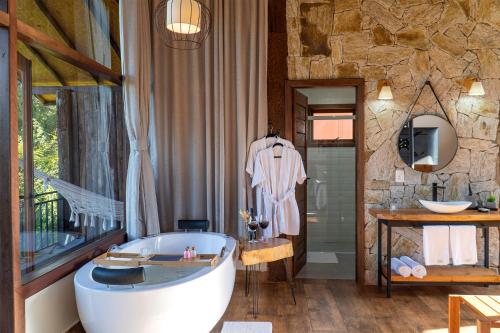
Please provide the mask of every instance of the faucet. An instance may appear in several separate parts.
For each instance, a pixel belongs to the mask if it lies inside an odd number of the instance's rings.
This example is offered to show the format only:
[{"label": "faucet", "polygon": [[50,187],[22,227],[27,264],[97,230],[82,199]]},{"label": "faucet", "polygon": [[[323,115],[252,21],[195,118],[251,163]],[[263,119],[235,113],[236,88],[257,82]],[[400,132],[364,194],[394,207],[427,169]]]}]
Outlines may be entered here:
[{"label": "faucet", "polygon": [[[432,201],[438,201],[437,194],[438,189],[445,189],[445,186],[438,186],[438,184],[436,183],[432,183]],[[443,193],[443,201],[444,199],[444,191]]]}]

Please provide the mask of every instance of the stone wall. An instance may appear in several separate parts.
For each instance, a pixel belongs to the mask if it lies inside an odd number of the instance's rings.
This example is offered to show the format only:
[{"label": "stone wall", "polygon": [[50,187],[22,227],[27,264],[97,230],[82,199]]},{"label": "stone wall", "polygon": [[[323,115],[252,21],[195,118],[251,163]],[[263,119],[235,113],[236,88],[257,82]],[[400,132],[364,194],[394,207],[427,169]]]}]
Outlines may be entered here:
[{"label": "stone wall", "polygon": [[[464,199],[469,187],[483,198],[491,192],[498,192],[497,170],[499,150],[497,139],[499,117],[500,81],[500,2],[495,0],[287,0],[288,64],[289,79],[308,79],[358,77],[366,79],[365,111],[366,115],[366,182],[365,195],[366,209],[373,207],[388,207],[390,200],[398,201],[401,207],[417,207],[419,198],[430,199],[430,183],[435,182],[445,185],[447,199]],[[400,127],[407,117],[407,111],[427,79],[432,83],[459,137],[459,149],[453,162],[440,172],[428,174],[413,171],[402,162],[396,149],[396,142]],[[422,260],[421,231],[402,228],[394,234],[395,254],[408,254]],[[375,220],[366,214],[366,228],[365,245],[366,267],[365,276],[367,283],[375,283],[376,233]],[[430,90],[426,88],[414,109],[414,113],[441,112]],[[484,97],[467,97],[464,81],[468,76],[479,76],[487,93]],[[377,101],[377,80],[390,79],[394,97],[393,101]],[[495,229],[491,251],[491,265],[498,265],[498,246]],[[397,167],[405,170],[405,184],[393,182]]]}]

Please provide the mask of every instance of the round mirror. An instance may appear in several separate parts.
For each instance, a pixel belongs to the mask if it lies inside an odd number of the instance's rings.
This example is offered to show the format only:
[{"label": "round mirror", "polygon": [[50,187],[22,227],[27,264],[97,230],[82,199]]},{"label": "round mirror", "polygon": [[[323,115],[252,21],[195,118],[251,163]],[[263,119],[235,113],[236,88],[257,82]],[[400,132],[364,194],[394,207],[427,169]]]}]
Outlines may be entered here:
[{"label": "round mirror", "polygon": [[446,120],[438,116],[432,115],[422,115],[416,117],[405,123],[400,133],[398,143],[398,150],[401,158],[407,165],[417,171],[424,172],[434,172],[443,168],[451,162],[457,152],[458,146],[458,141],[456,132],[452,125]]}]

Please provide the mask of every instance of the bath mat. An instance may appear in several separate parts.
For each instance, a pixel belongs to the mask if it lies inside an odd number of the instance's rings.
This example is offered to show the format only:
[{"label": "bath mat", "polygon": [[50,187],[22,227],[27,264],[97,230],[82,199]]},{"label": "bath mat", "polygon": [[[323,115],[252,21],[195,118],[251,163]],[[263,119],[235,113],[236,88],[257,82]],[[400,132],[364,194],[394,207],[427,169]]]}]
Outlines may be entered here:
[{"label": "bath mat", "polygon": [[224,323],[221,333],[272,333],[272,322],[234,322],[228,321]]},{"label": "bath mat", "polygon": [[310,263],[317,263],[336,264],[339,262],[335,252],[325,252],[313,251],[309,251],[307,254],[307,262]]}]

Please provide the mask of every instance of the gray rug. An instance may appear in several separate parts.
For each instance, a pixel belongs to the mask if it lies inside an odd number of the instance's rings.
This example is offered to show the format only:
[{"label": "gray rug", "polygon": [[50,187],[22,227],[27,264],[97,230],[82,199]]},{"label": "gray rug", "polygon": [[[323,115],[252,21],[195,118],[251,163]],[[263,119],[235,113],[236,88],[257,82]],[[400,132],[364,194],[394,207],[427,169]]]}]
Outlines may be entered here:
[{"label": "gray rug", "polygon": [[272,322],[232,322],[228,321],[224,323],[221,333],[272,333]]}]

